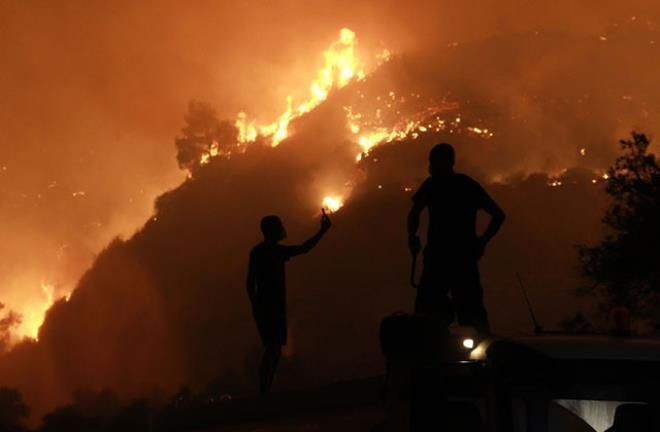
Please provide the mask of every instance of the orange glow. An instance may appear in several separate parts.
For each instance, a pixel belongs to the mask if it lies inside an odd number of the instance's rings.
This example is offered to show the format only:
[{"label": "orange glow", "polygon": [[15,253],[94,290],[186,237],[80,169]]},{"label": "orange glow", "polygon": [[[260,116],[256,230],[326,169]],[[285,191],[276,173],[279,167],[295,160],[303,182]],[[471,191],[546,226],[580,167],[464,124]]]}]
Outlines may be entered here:
[{"label": "orange glow", "polygon": [[56,295],[56,288],[53,283],[42,281],[38,292],[38,296],[34,297],[27,303],[28,305],[21,309],[15,309],[21,316],[21,322],[12,332],[12,342],[15,343],[25,339],[38,340],[38,336],[40,328],[44,321],[46,313],[57,300],[63,298],[68,302],[72,293],[70,292],[63,295]]},{"label": "orange glow", "polygon": [[329,213],[333,213],[337,211],[342,207],[344,203],[342,198],[338,196],[324,196],[322,203],[322,207],[326,209]]},{"label": "orange glow", "polygon": [[54,285],[46,282],[41,282],[41,298],[35,301],[22,312],[22,321],[17,330],[17,335],[21,338],[26,338],[38,340],[38,332],[44,320],[46,312],[50,308],[54,301]]}]

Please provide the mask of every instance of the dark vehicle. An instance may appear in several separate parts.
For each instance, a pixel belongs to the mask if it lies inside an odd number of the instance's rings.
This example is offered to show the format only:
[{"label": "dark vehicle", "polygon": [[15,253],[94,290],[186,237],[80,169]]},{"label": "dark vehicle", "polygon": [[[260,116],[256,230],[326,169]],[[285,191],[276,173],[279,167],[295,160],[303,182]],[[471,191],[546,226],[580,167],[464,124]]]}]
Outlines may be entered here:
[{"label": "dark vehicle", "polygon": [[383,346],[388,366],[385,431],[424,431],[431,430],[509,432],[583,432],[660,431],[660,339],[590,335],[542,334],[535,336],[490,339],[479,342],[468,336],[460,336],[429,331],[420,338],[394,339],[394,343],[407,350],[407,354],[386,341]]}]

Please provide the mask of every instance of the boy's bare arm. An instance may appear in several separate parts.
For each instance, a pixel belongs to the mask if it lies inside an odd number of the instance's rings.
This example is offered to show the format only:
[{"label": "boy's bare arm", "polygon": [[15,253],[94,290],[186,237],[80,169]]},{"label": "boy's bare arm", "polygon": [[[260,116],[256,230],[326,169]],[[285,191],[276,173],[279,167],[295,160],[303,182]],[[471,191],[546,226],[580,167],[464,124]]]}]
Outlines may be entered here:
[{"label": "boy's bare arm", "polygon": [[289,246],[289,255],[294,256],[306,253],[308,252],[316,246],[327,231],[328,231],[332,224],[330,219],[328,215],[326,214],[324,209],[322,209],[321,224],[319,231],[314,235],[300,245],[293,246]]}]

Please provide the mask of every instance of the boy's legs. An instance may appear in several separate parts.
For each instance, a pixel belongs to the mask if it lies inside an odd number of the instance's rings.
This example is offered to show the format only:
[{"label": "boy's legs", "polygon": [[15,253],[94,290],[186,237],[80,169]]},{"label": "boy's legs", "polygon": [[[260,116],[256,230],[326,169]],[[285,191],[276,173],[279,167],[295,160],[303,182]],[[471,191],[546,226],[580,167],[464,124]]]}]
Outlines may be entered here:
[{"label": "boy's legs", "polygon": [[264,348],[264,352],[259,370],[259,387],[260,393],[269,393],[271,389],[274,378],[281,355],[282,346],[286,344],[286,337],[287,327],[286,320],[282,314],[274,313],[270,312],[262,313],[257,319],[257,324]]},{"label": "boy's legs", "polygon": [[277,343],[270,343],[266,345],[260,366],[259,376],[260,382],[260,393],[265,394],[270,392],[281,354],[281,345]]}]

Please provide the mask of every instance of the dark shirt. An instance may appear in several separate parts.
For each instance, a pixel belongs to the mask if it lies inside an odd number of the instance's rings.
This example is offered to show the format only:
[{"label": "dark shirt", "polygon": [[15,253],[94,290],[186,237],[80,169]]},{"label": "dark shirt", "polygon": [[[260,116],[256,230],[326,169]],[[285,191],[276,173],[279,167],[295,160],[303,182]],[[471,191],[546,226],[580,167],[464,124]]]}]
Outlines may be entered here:
[{"label": "dark shirt", "polygon": [[249,270],[254,279],[256,287],[256,305],[259,309],[259,313],[266,313],[269,315],[277,315],[282,317],[286,315],[286,285],[285,262],[293,256],[299,254],[300,247],[296,246],[288,246],[270,243],[260,243],[252,249],[250,255]]},{"label": "dark shirt", "polygon": [[476,224],[477,210],[494,206],[493,200],[480,185],[477,181],[466,175],[456,173],[445,176],[428,177],[412,198],[416,206],[429,207],[429,220],[428,237],[425,250],[425,256],[440,256],[459,260],[468,259],[476,259]]}]

